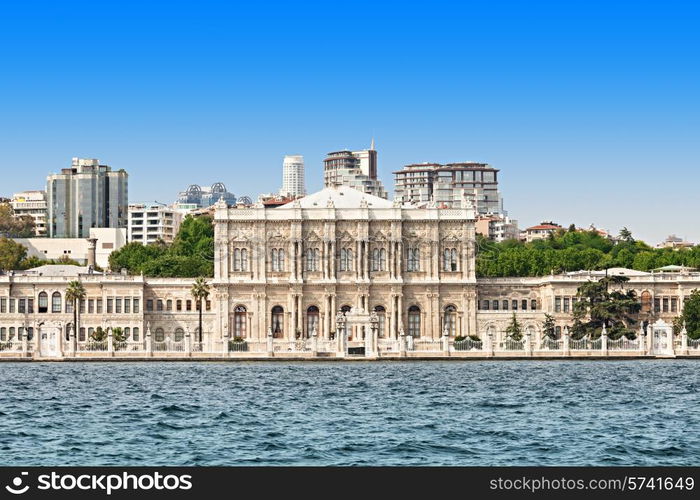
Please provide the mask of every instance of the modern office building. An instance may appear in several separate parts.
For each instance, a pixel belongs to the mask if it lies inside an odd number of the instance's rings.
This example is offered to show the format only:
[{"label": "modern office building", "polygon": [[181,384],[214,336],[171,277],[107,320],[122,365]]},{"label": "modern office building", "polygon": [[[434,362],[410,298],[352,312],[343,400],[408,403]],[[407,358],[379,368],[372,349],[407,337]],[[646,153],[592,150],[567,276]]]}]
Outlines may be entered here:
[{"label": "modern office building", "polygon": [[477,214],[505,214],[502,204],[502,200],[498,188],[498,170],[485,163],[469,162],[444,164],[428,163],[406,165],[402,170],[393,172],[395,176],[395,198],[403,203],[421,204],[426,203],[433,203],[439,208],[450,208],[454,206],[461,206],[461,199],[466,198],[470,199],[476,204]]},{"label": "modern office building", "polygon": [[283,184],[279,194],[285,197],[298,197],[306,194],[305,189],[304,158],[300,155],[288,155],[284,157],[283,166]]},{"label": "modern office building", "polygon": [[160,241],[167,243],[172,243],[178,231],[183,217],[182,213],[168,206],[156,204],[148,204],[141,203],[137,204],[130,204],[128,211],[128,242],[139,242],[143,244],[151,244]]},{"label": "modern office building", "polygon": [[205,208],[213,205],[220,200],[224,201],[229,205],[236,205],[236,196],[227,190],[226,186],[221,182],[216,182],[210,187],[202,187],[196,184],[192,184],[184,191],[179,193],[176,204],[179,209],[186,207],[190,209]]},{"label": "modern office building", "polygon": [[369,150],[355,151],[344,150],[329,153],[324,160],[324,187],[348,186],[371,195],[386,199],[387,193],[382,183],[377,177],[377,152],[374,147],[373,139]]},{"label": "modern office building", "polygon": [[35,226],[35,235],[40,237],[47,235],[47,228],[46,224],[47,214],[47,203],[45,191],[26,191],[13,194],[10,204],[16,216],[32,216]]},{"label": "modern office building", "polygon": [[124,170],[112,171],[111,167],[100,164],[98,159],[89,159],[73,158],[71,167],[62,169],[61,173],[48,176],[47,181],[48,213],[48,235],[53,238],[88,238],[91,228],[126,228],[128,207],[128,173]]}]

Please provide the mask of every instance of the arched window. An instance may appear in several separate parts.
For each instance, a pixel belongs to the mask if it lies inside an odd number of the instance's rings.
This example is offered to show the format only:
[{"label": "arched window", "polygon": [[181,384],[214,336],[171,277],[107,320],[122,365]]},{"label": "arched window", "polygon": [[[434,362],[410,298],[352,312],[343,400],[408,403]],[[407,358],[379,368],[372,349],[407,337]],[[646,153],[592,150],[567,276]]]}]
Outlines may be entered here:
[{"label": "arched window", "polygon": [[508,300],[502,300],[502,310],[508,310],[509,302]]},{"label": "arched window", "polygon": [[[351,306],[347,305],[342,305],[344,306],[341,306],[340,310],[343,314],[347,314],[351,310]],[[345,323],[343,323],[344,326],[337,333],[340,335],[344,334],[344,330],[348,328],[347,327]],[[352,329],[348,334],[348,338],[350,341],[352,333]]]},{"label": "arched window", "polygon": [[531,305],[530,306],[531,310],[537,310],[537,301],[536,299],[532,299],[531,301]]},{"label": "arched window", "polygon": [[444,329],[448,332],[448,336],[454,337],[456,335],[457,319],[457,312],[456,307],[452,305],[448,305],[444,311]]},{"label": "arched window", "polygon": [[651,312],[652,306],[652,297],[650,292],[648,291],[643,291],[641,294],[641,311],[647,313]]},{"label": "arched window", "polygon": [[182,311],[182,301],[183,300],[179,299],[177,300],[176,301],[176,310],[178,311]]},{"label": "arched window", "polygon": [[384,306],[379,305],[375,306],[374,310],[377,315],[378,319],[378,327],[377,334],[379,338],[384,338],[386,334],[386,310]]},{"label": "arched window", "polygon": [[443,271],[451,272],[457,271],[457,250],[454,248],[445,248],[443,252]]},{"label": "arched window", "polygon": [[420,308],[415,305],[408,308],[408,335],[416,338],[420,337],[421,329],[421,315]]},{"label": "arched window", "polygon": [[275,338],[282,338],[284,334],[284,309],[280,306],[273,306],[271,313],[271,326],[274,339]]},{"label": "arched window", "polygon": [[183,329],[178,327],[178,328],[175,329],[174,334],[174,341],[179,342],[183,340],[184,336],[184,331]]},{"label": "arched window", "polygon": [[247,311],[245,307],[240,305],[235,307],[234,312],[234,337],[238,337],[245,338],[246,334],[247,320],[246,321]]},{"label": "arched window", "polygon": [[170,299],[169,298],[166,302],[166,310],[168,311],[172,311],[172,300]]},{"label": "arched window", "polygon": [[164,331],[162,328],[157,328],[155,331],[155,337],[154,337],[156,342],[162,342],[165,340],[165,336]]},{"label": "arched window", "polygon": [[133,329],[132,336],[132,340],[135,341],[139,341],[139,329],[138,327],[134,327]]},{"label": "arched window", "polygon": [[128,340],[131,334],[131,330],[130,327],[125,327],[123,331],[124,335],[124,338]]},{"label": "arched window", "polygon": [[499,301],[497,300],[493,300],[492,302],[493,310],[499,310]]},{"label": "arched window", "polygon": [[318,336],[319,332],[319,311],[318,307],[314,306],[310,306],[307,310],[306,335],[307,338],[311,337],[315,331]]},{"label": "arched window", "polygon": [[47,313],[48,311],[48,296],[46,292],[41,292],[38,297],[38,312],[41,313]]},{"label": "arched window", "polygon": [[61,313],[62,307],[62,303],[61,296],[59,292],[54,292],[52,295],[52,313]]},{"label": "arched window", "polygon": [[309,248],[306,252],[306,271],[317,271],[319,267],[318,265],[319,261],[319,249],[315,248]]}]

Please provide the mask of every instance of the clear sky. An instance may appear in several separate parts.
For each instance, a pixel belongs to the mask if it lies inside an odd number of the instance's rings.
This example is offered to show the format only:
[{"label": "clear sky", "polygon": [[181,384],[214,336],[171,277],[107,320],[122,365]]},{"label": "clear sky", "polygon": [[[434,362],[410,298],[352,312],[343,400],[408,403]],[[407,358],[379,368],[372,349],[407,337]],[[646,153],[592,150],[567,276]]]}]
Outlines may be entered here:
[{"label": "clear sky", "polygon": [[206,185],[222,180],[233,193],[251,196],[280,189],[282,156],[297,153],[305,156],[308,191],[322,187],[322,159],[327,152],[344,148],[365,149],[375,136],[381,177],[388,189],[394,189],[391,171],[414,162],[484,161],[501,170],[501,187],[507,211],[525,227],[545,219],[617,230],[627,225],[636,236],[656,243],[672,232],[700,243],[700,226],[697,222],[700,155],[700,7],[690,2],[666,1],[446,2],[442,1],[300,2],[127,1],[45,2],[25,0],[0,4],[0,196],[24,189],[44,189],[46,175],[68,165],[72,156],[93,157],[130,173],[130,200],[170,202],[191,183]]}]

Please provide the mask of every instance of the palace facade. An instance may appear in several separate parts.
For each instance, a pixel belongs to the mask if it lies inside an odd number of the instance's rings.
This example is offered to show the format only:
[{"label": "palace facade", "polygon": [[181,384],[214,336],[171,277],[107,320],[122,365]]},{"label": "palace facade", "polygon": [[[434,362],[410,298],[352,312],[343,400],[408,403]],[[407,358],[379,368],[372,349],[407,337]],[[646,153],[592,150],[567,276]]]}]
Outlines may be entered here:
[{"label": "palace facade", "polygon": [[[313,339],[328,350],[337,350],[340,336],[349,345],[358,345],[372,335],[376,351],[405,349],[404,339],[411,339],[408,347],[448,351],[457,336],[474,336],[490,342],[492,350],[505,341],[504,332],[514,313],[525,329],[529,349],[537,349],[542,343],[541,327],[546,312],[554,316],[558,333],[564,335],[571,319],[577,288],[586,281],[599,279],[605,272],[582,272],[534,278],[476,279],[475,214],[472,206],[447,209],[423,208],[391,202],[344,186],[326,189],[277,208],[216,206],[215,221],[214,278],[210,280],[210,296],[202,305],[202,343],[198,342],[199,306],[189,292],[194,280],[93,273],[75,266],[46,266],[28,271],[0,275],[0,358],[11,352],[47,354],[102,349],[90,340],[97,327],[110,332],[119,327],[129,340],[123,344],[137,352],[228,352],[229,341],[241,339],[267,353]],[[669,325],[680,313],[692,289],[700,288],[700,274],[686,271],[650,273],[615,268],[607,272],[629,276],[624,286],[635,290],[642,301],[642,318],[647,324],[661,320]],[[81,280],[88,294],[80,305],[79,324],[75,336],[71,336],[74,313],[64,294],[69,280]],[[364,317],[365,323],[344,324],[344,318]],[[109,349],[116,349],[110,336]]]}]

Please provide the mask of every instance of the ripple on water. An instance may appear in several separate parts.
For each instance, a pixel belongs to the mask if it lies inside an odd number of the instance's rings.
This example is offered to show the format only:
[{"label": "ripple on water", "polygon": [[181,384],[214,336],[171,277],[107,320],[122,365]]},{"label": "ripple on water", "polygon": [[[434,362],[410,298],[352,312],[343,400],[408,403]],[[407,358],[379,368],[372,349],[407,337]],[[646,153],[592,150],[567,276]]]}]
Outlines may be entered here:
[{"label": "ripple on water", "polygon": [[687,465],[689,458],[700,455],[700,437],[693,431],[700,423],[700,381],[696,362],[691,360],[594,362],[579,361],[340,363],[86,363],[81,365],[0,363],[0,377],[15,382],[0,394],[0,465],[412,465]]}]

